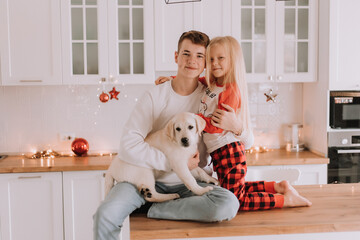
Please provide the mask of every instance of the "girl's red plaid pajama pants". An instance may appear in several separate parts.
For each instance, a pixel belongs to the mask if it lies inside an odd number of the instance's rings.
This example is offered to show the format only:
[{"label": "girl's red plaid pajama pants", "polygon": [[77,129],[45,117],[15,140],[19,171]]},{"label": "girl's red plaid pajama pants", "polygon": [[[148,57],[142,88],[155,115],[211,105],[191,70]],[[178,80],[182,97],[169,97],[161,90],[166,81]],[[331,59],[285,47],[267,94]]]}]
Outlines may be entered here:
[{"label": "girl's red plaid pajama pants", "polygon": [[214,171],[216,172],[221,186],[229,190],[235,194],[239,200],[240,204],[239,210],[254,210],[278,208],[282,208],[284,199],[282,195],[275,195],[274,186],[275,182],[266,182],[262,181],[252,182],[245,182],[245,177],[247,170],[245,153],[243,144],[239,142],[233,142],[218,149],[211,153]]}]

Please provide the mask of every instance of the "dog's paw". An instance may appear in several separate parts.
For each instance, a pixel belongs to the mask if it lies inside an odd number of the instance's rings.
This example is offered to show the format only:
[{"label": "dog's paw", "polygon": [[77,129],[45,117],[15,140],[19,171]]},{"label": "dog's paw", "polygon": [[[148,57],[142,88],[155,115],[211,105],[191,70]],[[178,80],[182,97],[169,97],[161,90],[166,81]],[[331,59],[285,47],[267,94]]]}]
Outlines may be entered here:
[{"label": "dog's paw", "polygon": [[204,186],[205,192],[203,193],[205,193],[214,189],[213,188],[212,186],[206,186],[205,188]]},{"label": "dog's paw", "polygon": [[204,180],[204,182],[213,184],[218,186],[219,184],[219,182],[216,178],[209,176]]},{"label": "dog's paw", "polygon": [[219,186],[219,181],[217,179],[213,178],[212,178],[209,183],[211,183],[217,186]]},{"label": "dog's paw", "polygon": [[174,194],[170,194],[172,195],[171,200],[177,199],[180,198],[180,195],[176,193]]},{"label": "dog's paw", "polygon": [[147,199],[151,198],[152,196],[152,194],[149,188],[144,187],[140,189],[141,196],[142,194],[144,198]]},{"label": "dog's paw", "polygon": [[213,188],[212,186],[205,186],[207,187],[202,187],[198,189],[192,191],[194,192],[194,193],[198,195],[202,195],[214,189]]}]

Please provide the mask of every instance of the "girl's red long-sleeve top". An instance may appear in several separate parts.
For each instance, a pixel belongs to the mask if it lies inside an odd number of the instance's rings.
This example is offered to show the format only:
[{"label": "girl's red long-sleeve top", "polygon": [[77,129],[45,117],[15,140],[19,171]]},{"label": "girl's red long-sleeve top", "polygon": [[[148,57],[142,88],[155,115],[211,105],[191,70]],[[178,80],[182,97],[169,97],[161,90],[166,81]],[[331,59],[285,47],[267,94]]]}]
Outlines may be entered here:
[{"label": "girl's red long-sleeve top", "polygon": [[[212,113],[218,108],[223,110],[227,110],[221,105],[223,103],[229,106],[236,111],[240,108],[241,104],[241,100],[240,93],[239,89],[236,83],[225,84],[226,86],[222,85],[218,85],[214,86],[211,90],[207,87],[201,101],[198,115],[202,117],[206,122],[206,128],[203,130],[208,133],[222,133],[223,129],[215,127],[211,123]],[[206,86],[208,86],[204,78],[199,78],[199,81]]]}]

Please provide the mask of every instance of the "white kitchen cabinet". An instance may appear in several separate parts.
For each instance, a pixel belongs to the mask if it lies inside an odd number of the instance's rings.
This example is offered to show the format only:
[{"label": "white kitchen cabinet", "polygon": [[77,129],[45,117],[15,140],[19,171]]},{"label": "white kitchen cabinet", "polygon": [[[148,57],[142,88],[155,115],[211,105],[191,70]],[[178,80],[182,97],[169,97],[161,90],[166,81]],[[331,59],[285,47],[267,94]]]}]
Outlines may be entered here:
[{"label": "white kitchen cabinet", "polygon": [[360,32],[356,25],[360,22],[360,16],[358,12],[360,8],[360,1],[356,0],[330,0],[330,4],[329,9],[330,13],[329,22],[329,86],[330,90],[360,90],[360,80],[358,76],[359,65],[360,41]]},{"label": "white kitchen cabinet", "polygon": [[[18,173],[0,174],[0,239],[15,240],[31,239],[48,240],[72,240],[93,239],[93,215],[100,203],[104,198],[104,175],[105,171],[70,171],[68,172],[36,173]],[[130,239],[129,216],[124,222],[120,236],[120,240],[126,240]]]},{"label": "white kitchen cabinet", "polygon": [[242,0],[233,3],[233,13],[239,13],[232,15],[232,22],[237,28],[233,29],[233,34],[240,42],[242,47],[246,65],[247,79],[250,82],[265,82],[269,81],[284,82],[311,82],[317,80],[317,58],[318,4],[317,0],[292,0],[288,1],[262,0]]},{"label": "white kitchen cabinet", "polygon": [[63,71],[63,82],[70,84],[98,84],[102,78],[111,83],[153,83],[154,78],[153,27],[153,21],[149,21],[153,16],[153,1],[135,0],[111,0],[107,1],[95,0],[61,0]]},{"label": "white kitchen cabinet", "polygon": [[83,171],[77,172],[63,172],[63,183],[64,205],[64,217],[65,239],[70,240],[93,239],[93,221],[92,217],[100,203],[104,198],[104,182],[103,171]]},{"label": "white kitchen cabinet", "polygon": [[177,49],[178,40],[183,32],[191,30],[199,30],[204,32],[211,38],[218,36],[227,35],[231,34],[231,20],[230,16],[232,0],[223,0],[225,1],[211,0],[181,4],[166,4],[165,1],[160,1],[154,0],[155,44],[155,51],[156,71],[177,71],[177,66],[175,62],[174,54]]},{"label": "white kitchen cabinet", "polygon": [[[64,216],[64,231],[66,240],[72,240],[93,239],[93,216],[97,209],[100,203],[104,198],[104,177],[105,171],[76,171],[74,172],[63,172]],[[129,219],[127,218],[124,223],[121,234],[121,240],[125,240],[130,239],[129,223]]]},{"label": "white kitchen cabinet", "polygon": [[58,171],[53,173],[22,173],[0,174],[0,238],[4,240],[21,240],[25,239],[48,240],[63,240],[63,216],[62,193],[62,176]]},{"label": "white kitchen cabinet", "polygon": [[[327,184],[327,164],[306,164],[302,165],[288,165],[266,166],[248,166],[247,176],[245,177],[246,181],[258,181],[262,180],[269,181],[275,181],[288,180],[293,183],[291,184],[298,185]],[[299,178],[295,181],[292,181],[286,177],[286,170],[294,170],[294,169],[300,172]],[[267,174],[268,170],[272,174]]]},{"label": "white kitchen cabinet", "polygon": [[62,79],[61,56],[61,38],[60,15],[60,0],[54,0],[50,1],[46,0],[18,0],[14,1],[4,0],[0,0],[0,68],[2,85],[46,85],[61,84]]},{"label": "white kitchen cabinet", "polygon": [[155,1],[155,33],[156,71],[176,71],[177,67],[174,61],[174,53],[177,49],[177,42],[182,32],[194,29],[207,33],[211,39],[216,36],[232,35],[241,43],[246,65],[248,82],[266,82],[270,81],[285,82],[311,82],[317,80],[317,48],[318,4],[317,0],[308,1],[304,0],[279,1],[271,0],[226,0],[222,1],[209,0],[205,1],[183,4],[166,4],[162,1]]}]

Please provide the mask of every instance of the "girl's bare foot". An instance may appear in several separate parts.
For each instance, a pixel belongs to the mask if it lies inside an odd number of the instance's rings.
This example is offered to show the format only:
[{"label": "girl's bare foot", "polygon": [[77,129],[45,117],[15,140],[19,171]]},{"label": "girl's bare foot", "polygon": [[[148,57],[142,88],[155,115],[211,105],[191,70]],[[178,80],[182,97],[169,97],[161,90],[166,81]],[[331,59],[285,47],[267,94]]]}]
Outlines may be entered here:
[{"label": "girl's bare foot", "polygon": [[280,182],[275,184],[274,188],[277,193],[280,193],[284,195],[284,207],[293,207],[310,206],[313,204],[312,203],[304,197],[300,196],[296,189],[291,186],[288,181],[282,181]]},{"label": "girl's bare foot", "polygon": [[288,181],[284,180],[280,182],[276,182],[274,186],[274,191],[275,189],[276,193],[284,194],[288,191],[292,191],[297,193],[298,194],[296,190],[292,187]]}]

